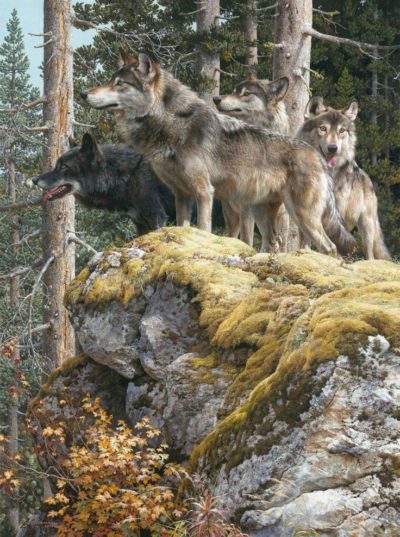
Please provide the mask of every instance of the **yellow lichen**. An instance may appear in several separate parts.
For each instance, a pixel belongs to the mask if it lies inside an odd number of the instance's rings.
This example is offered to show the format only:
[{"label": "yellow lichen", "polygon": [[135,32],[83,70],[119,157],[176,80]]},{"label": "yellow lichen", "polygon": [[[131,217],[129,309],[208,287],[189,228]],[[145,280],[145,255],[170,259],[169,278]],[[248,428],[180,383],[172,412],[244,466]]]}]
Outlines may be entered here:
[{"label": "yellow lichen", "polygon": [[[196,373],[192,382],[213,384],[215,376],[222,373],[229,384],[221,413],[226,416],[194,451],[191,462],[193,469],[203,460],[220,467],[223,462],[233,466],[246,456],[248,434],[257,427],[272,431],[272,424],[265,419],[269,406],[276,418],[292,425],[297,424],[301,413],[306,411],[311,397],[321,388],[313,375],[317,366],[342,354],[347,355],[358,371],[362,368],[362,355],[358,350],[367,344],[368,336],[381,334],[395,347],[400,347],[400,266],[388,261],[361,261],[350,264],[310,251],[276,255],[258,254],[238,240],[215,236],[193,228],[166,228],[138,238],[126,248],[110,250],[94,273],[86,268],[72,284],[66,296],[66,302],[70,304],[80,303],[98,308],[114,300],[127,304],[141,294],[147,285],[167,280],[189,288],[198,307],[199,331],[206,340],[202,349],[188,349],[194,356],[192,366]],[[264,435],[264,440],[256,444],[255,451],[264,454],[277,440]],[[114,251],[119,253],[120,267],[114,267],[106,260]],[[140,248],[144,253],[142,258],[130,258],[128,247]]]}]

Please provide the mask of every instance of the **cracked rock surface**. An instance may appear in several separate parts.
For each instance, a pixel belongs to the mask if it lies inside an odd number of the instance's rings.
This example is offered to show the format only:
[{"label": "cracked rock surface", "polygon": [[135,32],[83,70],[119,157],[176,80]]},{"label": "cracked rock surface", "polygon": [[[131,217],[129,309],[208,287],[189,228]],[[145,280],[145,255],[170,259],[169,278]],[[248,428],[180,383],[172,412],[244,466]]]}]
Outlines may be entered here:
[{"label": "cracked rock surface", "polygon": [[147,414],[161,431],[175,458],[205,477],[213,494],[222,496],[228,515],[252,537],[331,536],[397,537],[400,533],[400,266],[387,261],[359,262],[347,265],[310,251],[276,255],[258,254],[239,241],[216,236],[191,228],[166,228],[135,240],[131,245],[96,256],[72,284],[65,298],[85,359],[58,371],[40,393],[48,420],[72,411],[58,404],[58,396],[68,389],[76,403],[87,388],[94,395],[99,394],[106,407],[134,424]]}]

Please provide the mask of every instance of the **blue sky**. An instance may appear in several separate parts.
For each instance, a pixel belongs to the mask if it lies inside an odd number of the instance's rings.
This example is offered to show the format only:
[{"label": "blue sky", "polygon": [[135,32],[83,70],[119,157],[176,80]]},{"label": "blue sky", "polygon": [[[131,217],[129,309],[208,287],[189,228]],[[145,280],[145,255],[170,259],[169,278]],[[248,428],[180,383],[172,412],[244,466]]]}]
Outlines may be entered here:
[{"label": "blue sky", "polygon": [[[31,82],[42,90],[42,81],[39,68],[42,62],[43,54],[43,49],[36,49],[35,46],[42,43],[42,38],[28,35],[30,33],[42,33],[43,29],[43,0],[0,0],[1,4],[0,9],[0,43],[2,43],[6,32],[6,25],[14,8],[17,10],[21,22],[22,30],[24,34],[25,49],[30,61],[30,66]],[[90,31],[84,32],[74,29],[72,35],[72,43],[73,47],[77,47],[81,45],[90,43],[94,32]],[[87,3],[91,3],[95,0],[86,0]]]}]

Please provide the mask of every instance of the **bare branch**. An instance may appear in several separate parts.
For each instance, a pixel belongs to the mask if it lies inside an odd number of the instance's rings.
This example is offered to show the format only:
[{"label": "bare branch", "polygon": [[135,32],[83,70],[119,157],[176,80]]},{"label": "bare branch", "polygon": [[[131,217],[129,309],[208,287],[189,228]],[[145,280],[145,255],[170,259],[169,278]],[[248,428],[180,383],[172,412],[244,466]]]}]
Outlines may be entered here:
[{"label": "bare branch", "polygon": [[73,125],[80,127],[90,128],[94,128],[97,126],[88,124],[81,123],[75,120],[73,120]]},{"label": "bare branch", "polygon": [[27,104],[21,104],[19,107],[15,108],[4,108],[0,109],[0,112],[9,113],[16,113],[23,112],[46,102],[48,100],[44,97],[41,97],[31,103]]},{"label": "bare branch", "polygon": [[337,11],[332,11],[330,12],[322,10],[317,8],[313,8],[313,12],[314,12],[327,17],[332,17],[336,16],[340,14],[340,12],[336,10]]},{"label": "bare branch", "polygon": [[55,41],[53,37],[52,37],[45,42],[40,45],[34,46],[34,48],[43,48],[48,45],[54,42]]},{"label": "bare branch", "polygon": [[32,343],[32,317],[33,303],[36,291],[42,278],[50,265],[55,259],[55,255],[51,255],[44,264],[41,269],[36,279],[31,292],[26,298],[29,298],[29,302],[28,325],[28,333],[30,342]]},{"label": "bare branch", "polygon": [[7,205],[0,205],[0,212],[15,211],[20,210],[18,209],[28,208],[36,206],[42,205],[43,201],[41,197],[37,198],[35,198],[31,200],[26,200],[15,204]]},{"label": "bare branch", "polygon": [[180,11],[179,16],[187,16],[199,13],[205,10],[206,9],[204,6],[196,10],[189,12],[181,12]]},{"label": "bare branch", "polygon": [[238,75],[234,73],[231,73],[221,69],[222,68],[215,68],[215,71],[217,71],[228,76],[233,77],[237,77]]},{"label": "bare branch", "polygon": [[28,242],[32,239],[39,237],[42,233],[42,229],[37,229],[31,233],[26,235],[21,239],[18,241],[12,244],[11,246],[20,246]]},{"label": "bare branch", "polygon": [[52,35],[52,32],[48,32],[46,33],[37,34],[33,33],[28,33],[28,35],[36,37],[47,37]]},{"label": "bare branch", "polygon": [[47,330],[51,327],[51,323],[46,323],[37,326],[31,329],[31,335],[33,334],[42,332]]},{"label": "bare branch", "polygon": [[325,34],[319,32],[313,28],[307,28],[302,32],[306,35],[322,40],[330,42],[337,44],[342,44],[360,48],[360,49],[379,50],[395,50],[400,49],[400,45],[384,45],[374,44],[356,41],[351,39]]},{"label": "bare branch", "polygon": [[278,3],[275,3],[275,4],[261,8],[257,8],[256,11],[261,12],[272,10],[276,9],[278,5]]},{"label": "bare branch", "polygon": [[18,267],[16,268],[11,272],[7,274],[2,274],[0,275],[0,279],[10,279],[15,277],[24,275],[39,267],[43,264],[43,260],[39,260],[26,267]]},{"label": "bare branch", "polygon": [[24,129],[29,132],[48,132],[49,130],[49,126],[45,125],[46,126],[34,127],[29,127],[23,126]]},{"label": "bare branch", "polygon": [[96,250],[90,245],[75,235],[71,235],[67,238],[69,242],[73,242],[80,245],[84,247],[89,251],[94,254],[96,254],[99,252]]}]

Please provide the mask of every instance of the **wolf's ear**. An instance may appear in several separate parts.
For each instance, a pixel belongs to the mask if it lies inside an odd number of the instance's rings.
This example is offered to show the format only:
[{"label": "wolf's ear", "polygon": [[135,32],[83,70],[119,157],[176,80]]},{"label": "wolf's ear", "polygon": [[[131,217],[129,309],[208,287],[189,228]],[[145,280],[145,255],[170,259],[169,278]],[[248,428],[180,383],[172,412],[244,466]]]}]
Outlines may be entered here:
[{"label": "wolf's ear", "polygon": [[138,64],[138,60],[137,56],[133,56],[133,55],[129,53],[121,47],[119,50],[120,55],[119,62],[119,67],[121,68],[126,65],[136,65]]},{"label": "wolf's ear", "polygon": [[306,106],[306,108],[304,114],[304,118],[306,119],[310,119],[326,111],[327,109],[326,105],[324,103],[323,97],[319,96],[313,96],[309,101]]},{"label": "wolf's ear", "polygon": [[98,160],[102,160],[102,153],[100,148],[98,145],[96,140],[94,136],[88,132],[83,135],[81,149],[80,151],[88,161]]},{"label": "wolf's ear", "polygon": [[286,77],[282,77],[278,79],[273,81],[269,84],[269,90],[270,94],[274,97],[275,101],[277,102],[283,99],[285,96],[288,90],[289,86],[289,79]]},{"label": "wolf's ear", "polygon": [[157,65],[150,57],[143,53],[139,53],[138,60],[138,65],[135,70],[135,71],[143,82],[148,84],[152,82],[159,74],[159,69]]},{"label": "wolf's ear", "polygon": [[348,107],[342,110],[342,113],[352,121],[354,122],[357,116],[358,112],[358,104],[356,101],[352,101]]},{"label": "wolf's ear", "polygon": [[68,139],[70,149],[74,148],[78,146],[78,144],[75,139],[71,136],[69,136]]}]

